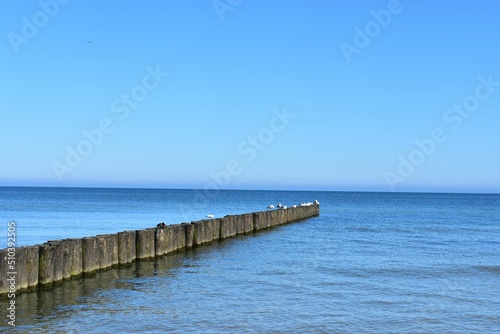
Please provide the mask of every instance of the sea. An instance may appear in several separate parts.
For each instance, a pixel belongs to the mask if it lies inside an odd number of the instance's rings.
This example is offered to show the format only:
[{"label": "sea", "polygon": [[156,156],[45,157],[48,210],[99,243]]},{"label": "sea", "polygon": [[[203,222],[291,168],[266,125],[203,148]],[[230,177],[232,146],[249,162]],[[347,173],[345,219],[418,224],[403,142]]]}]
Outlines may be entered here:
[{"label": "sea", "polygon": [[8,223],[15,222],[17,246],[32,245],[54,240],[153,227],[158,223],[174,224],[204,219],[210,213],[217,217],[265,210],[269,204],[291,205],[319,200],[321,212],[319,216],[252,234],[215,242],[209,245],[149,261],[138,262],[129,267],[100,272],[94,276],[69,281],[53,289],[16,295],[16,327],[8,326],[8,299],[0,300],[0,332],[19,333],[369,333],[500,333],[500,194],[486,194],[267,191],[56,188],[0,187],[0,248],[6,248]]}]

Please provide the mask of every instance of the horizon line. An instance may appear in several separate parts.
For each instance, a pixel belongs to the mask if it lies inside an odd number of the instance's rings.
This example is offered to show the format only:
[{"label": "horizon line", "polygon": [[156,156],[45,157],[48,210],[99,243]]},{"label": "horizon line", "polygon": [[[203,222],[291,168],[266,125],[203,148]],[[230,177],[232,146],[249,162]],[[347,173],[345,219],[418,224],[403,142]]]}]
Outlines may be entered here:
[{"label": "horizon line", "polygon": [[471,192],[464,191],[452,192],[445,190],[440,191],[436,190],[417,190],[393,191],[371,190],[346,190],[340,189],[336,190],[302,189],[259,189],[237,188],[213,189],[192,188],[176,187],[171,187],[167,188],[163,187],[131,186],[86,186],[82,185],[74,186],[48,185],[0,185],[0,188],[42,188],[65,189],[112,189],[135,190],[180,190],[203,191],[207,191],[211,192],[218,191],[266,191],[273,192],[271,191],[292,192],[328,192],[351,193],[380,193],[389,194],[393,193],[398,194],[459,194],[496,195],[500,195],[500,192],[485,192],[469,191]]}]

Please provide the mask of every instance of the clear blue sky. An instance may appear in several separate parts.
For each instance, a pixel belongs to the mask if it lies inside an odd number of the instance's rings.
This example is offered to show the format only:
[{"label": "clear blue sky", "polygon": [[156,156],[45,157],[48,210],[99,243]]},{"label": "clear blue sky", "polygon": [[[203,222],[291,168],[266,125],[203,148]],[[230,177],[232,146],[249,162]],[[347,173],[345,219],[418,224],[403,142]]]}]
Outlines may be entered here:
[{"label": "clear blue sky", "polygon": [[[1,58],[0,185],[190,188],[214,187],[212,173],[218,173],[219,189],[282,189],[402,191],[500,192],[500,83],[500,2],[492,0],[477,2],[438,1],[240,1],[69,1],[43,0],[39,2],[5,0],[0,14]],[[93,145],[82,132],[98,129],[103,120],[105,133],[93,136]],[[67,162],[70,149],[87,155]],[[278,119],[275,113],[286,113],[295,118]],[[461,114],[452,107],[468,103]],[[149,74],[155,71],[168,72],[167,76]],[[428,144],[420,149],[415,140]],[[433,139],[433,130],[442,131]]]}]

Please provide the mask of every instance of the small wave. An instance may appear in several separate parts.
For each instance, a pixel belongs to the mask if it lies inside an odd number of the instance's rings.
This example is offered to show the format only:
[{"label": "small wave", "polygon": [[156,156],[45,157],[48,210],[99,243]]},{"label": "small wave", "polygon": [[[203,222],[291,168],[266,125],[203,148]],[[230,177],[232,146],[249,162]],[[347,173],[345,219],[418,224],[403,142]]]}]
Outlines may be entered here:
[{"label": "small wave", "polygon": [[496,273],[500,274],[500,266],[476,266],[475,268],[478,270],[486,272]]}]

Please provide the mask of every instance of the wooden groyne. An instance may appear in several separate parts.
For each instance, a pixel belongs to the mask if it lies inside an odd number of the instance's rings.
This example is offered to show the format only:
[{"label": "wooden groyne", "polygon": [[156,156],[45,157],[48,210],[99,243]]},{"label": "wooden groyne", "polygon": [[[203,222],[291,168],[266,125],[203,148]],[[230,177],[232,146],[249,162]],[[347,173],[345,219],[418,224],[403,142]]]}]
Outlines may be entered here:
[{"label": "wooden groyne", "polygon": [[[288,208],[236,215],[229,215],[222,218],[209,219],[188,223],[168,225],[163,228],[150,228],[142,230],[123,231],[116,234],[108,234],[89,237],[49,241],[43,244],[32,246],[15,248],[15,252],[8,248],[0,250],[0,295],[6,295],[14,291],[16,293],[50,287],[68,280],[77,278],[83,275],[91,275],[98,271],[127,265],[137,260],[154,258],[181,251],[238,235],[252,233],[260,230],[319,215],[319,204],[310,204]],[[15,262],[13,267],[12,258]]]}]

